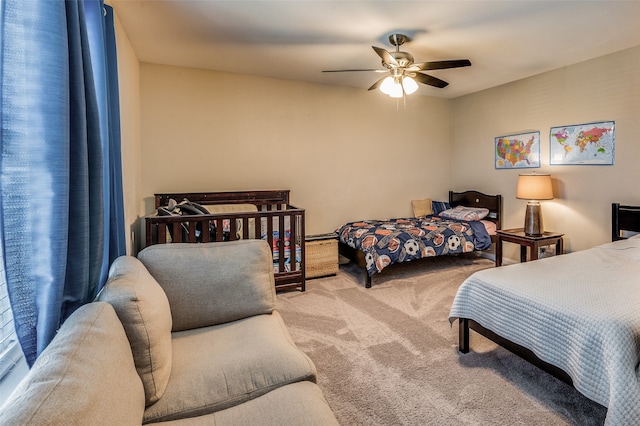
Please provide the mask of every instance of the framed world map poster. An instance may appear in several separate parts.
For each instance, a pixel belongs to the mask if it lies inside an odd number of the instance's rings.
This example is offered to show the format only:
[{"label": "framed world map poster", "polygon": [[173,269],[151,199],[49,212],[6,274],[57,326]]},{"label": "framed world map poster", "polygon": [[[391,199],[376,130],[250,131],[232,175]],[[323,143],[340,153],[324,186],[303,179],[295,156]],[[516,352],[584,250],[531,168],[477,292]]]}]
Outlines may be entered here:
[{"label": "framed world map poster", "polygon": [[615,127],[615,121],[606,121],[586,124],[555,127],[550,128],[550,165],[612,165],[614,161]]},{"label": "framed world map poster", "polygon": [[495,169],[540,168],[540,131],[531,132],[504,136],[495,137]]}]

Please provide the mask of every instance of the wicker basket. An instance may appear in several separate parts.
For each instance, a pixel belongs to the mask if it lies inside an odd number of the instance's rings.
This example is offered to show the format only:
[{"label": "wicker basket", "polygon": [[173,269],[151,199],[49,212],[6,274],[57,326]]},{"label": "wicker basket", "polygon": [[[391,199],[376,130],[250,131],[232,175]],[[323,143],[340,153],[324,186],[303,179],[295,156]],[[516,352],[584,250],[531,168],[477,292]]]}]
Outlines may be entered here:
[{"label": "wicker basket", "polygon": [[331,275],[335,275],[338,271],[338,242],[336,238],[316,239],[311,238],[305,242],[305,272],[306,278],[313,278]]}]

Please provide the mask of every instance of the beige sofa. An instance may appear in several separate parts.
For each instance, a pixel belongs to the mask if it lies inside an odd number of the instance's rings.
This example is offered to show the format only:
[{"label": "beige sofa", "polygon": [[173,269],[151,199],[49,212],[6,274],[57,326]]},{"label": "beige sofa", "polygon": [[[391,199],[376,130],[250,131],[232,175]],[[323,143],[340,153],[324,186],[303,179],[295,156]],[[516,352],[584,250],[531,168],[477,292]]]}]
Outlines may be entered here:
[{"label": "beige sofa", "polygon": [[230,425],[336,425],[337,421],[316,383],[316,369],[311,360],[296,347],[275,307],[274,274],[268,244],[260,239],[220,243],[155,245],[142,250],[137,257],[119,257],[111,266],[108,282],[96,301],[80,308],[64,323],[54,340],[40,356],[27,376],[0,410],[0,424],[135,425],[144,423]]}]

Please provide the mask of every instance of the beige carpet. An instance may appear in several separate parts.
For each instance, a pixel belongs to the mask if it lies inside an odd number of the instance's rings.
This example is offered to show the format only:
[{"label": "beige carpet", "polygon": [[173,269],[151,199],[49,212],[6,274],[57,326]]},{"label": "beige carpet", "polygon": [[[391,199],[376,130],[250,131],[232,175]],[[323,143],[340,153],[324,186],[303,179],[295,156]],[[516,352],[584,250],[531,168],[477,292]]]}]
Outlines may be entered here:
[{"label": "beige carpet", "polygon": [[458,287],[472,272],[494,266],[492,261],[474,256],[460,256],[432,259],[390,267],[374,278],[372,289],[364,288],[364,272],[353,264],[341,265],[338,276],[307,280],[307,291],[279,293],[277,299],[278,308],[294,340],[314,361],[318,369],[318,382],[341,424],[348,425],[602,425],[606,409],[592,402],[570,387],[475,333],[471,337],[471,353],[462,356],[457,350],[457,322],[452,328],[448,321],[449,308]]}]

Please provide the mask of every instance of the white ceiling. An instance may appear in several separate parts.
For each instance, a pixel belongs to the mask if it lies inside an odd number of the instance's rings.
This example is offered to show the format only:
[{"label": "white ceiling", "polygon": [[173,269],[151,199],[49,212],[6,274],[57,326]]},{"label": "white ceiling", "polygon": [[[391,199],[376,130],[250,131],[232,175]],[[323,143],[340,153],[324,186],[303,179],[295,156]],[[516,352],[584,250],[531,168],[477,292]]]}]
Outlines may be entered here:
[{"label": "white ceiling", "polygon": [[640,45],[640,0],[624,1],[617,0],[599,1],[449,0],[445,1],[283,0],[274,1],[214,0],[107,0],[114,8],[140,61],[230,72],[368,89],[382,74],[370,72],[321,73],[327,69],[381,68],[381,60],[370,46],[394,50],[387,39],[390,34],[398,32],[409,35],[413,40],[400,48],[414,55],[416,62],[455,59],[470,59],[472,67],[426,72],[450,83],[444,90],[422,85],[417,94],[453,98],[632,47]]}]

